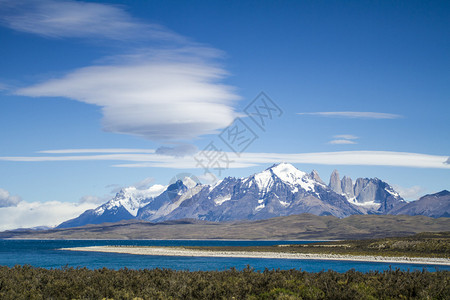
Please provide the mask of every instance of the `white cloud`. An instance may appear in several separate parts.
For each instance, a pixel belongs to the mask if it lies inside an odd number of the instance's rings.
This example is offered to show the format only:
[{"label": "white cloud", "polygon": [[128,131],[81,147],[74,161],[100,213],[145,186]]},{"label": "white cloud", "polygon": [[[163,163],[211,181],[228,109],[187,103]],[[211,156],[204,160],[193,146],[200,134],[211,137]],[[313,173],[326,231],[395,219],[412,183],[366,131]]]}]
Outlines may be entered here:
[{"label": "white cloud", "polygon": [[299,113],[296,114],[300,115],[314,115],[328,117],[341,117],[348,118],[369,119],[395,119],[400,118],[403,116],[396,114],[387,113],[371,112],[359,112],[349,111],[346,111],[342,112],[321,112]]},{"label": "white cloud", "polygon": [[103,149],[105,148],[101,149],[69,149],[51,150],[47,150],[39,151],[36,153],[53,154],[75,154],[96,153],[155,153],[155,149],[133,149],[115,148]]},{"label": "white cloud", "polygon": [[15,1],[2,2],[2,9],[3,13],[0,13],[0,21],[5,25],[15,30],[39,35],[51,38],[103,38],[115,40],[157,39],[158,40],[185,40],[181,37],[171,32],[164,27],[153,24],[147,24],[134,19],[125,11],[119,6],[78,1],[52,0],[13,0]]},{"label": "white cloud", "polygon": [[0,157],[0,161],[35,162],[60,161],[125,161],[150,161],[157,159],[172,158],[171,156],[161,156],[158,158],[154,155],[150,154],[136,154],[132,153],[126,154],[117,154],[112,154],[87,155],[67,156],[18,156]]},{"label": "white cloud", "polygon": [[358,137],[353,135],[347,134],[343,134],[339,135],[334,135],[333,137],[336,139],[344,139],[351,140],[358,139]]},{"label": "white cloud", "polygon": [[156,184],[149,187],[149,188],[145,190],[147,196],[150,197],[156,197],[162,193],[167,187],[167,185],[164,185]]},{"label": "white cloud", "polygon": [[4,91],[8,90],[8,86],[6,84],[0,83],[0,91]]},{"label": "white cloud", "polygon": [[152,177],[148,177],[132,185],[137,188],[136,189],[140,190],[149,189],[149,188],[154,181],[155,179]]},{"label": "white cloud", "polygon": [[23,200],[18,196],[9,195],[11,194],[6,190],[0,188],[0,208],[7,207],[11,207],[16,206]]},{"label": "white cloud", "polygon": [[36,97],[63,97],[102,107],[104,131],[136,135],[152,140],[166,141],[173,140],[190,140],[202,135],[216,133],[218,129],[228,126],[236,116],[231,103],[238,98],[231,87],[224,85],[219,82],[227,73],[221,68],[212,66],[211,62],[202,55],[202,50],[191,49],[182,53],[165,54],[166,58],[143,57],[137,62],[125,62],[121,64],[86,67],[74,71],[61,78],[47,81],[42,83],[17,90],[15,94]]},{"label": "white cloud", "polygon": [[31,202],[21,201],[16,207],[4,207],[0,208],[0,231],[21,228],[30,228],[40,226],[48,226],[52,227],[58,225],[64,221],[76,217],[85,211],[85,210],[95,208],[98,204],[88,203],[74,203],[53,201],[45,202]]},{"label": "white cloud", "polygon": [[351,140],[343,139],[340,139],[336,140],[332,140],[327,143],[331,144],[356,144],[356,142]]},{"label": "white cloud", "polygon": [[212,184],[210,185],[217,183],[219,179],[214,173],[208,172],[206,172],[196,177],[203,183],[206,184]]},{"label": "white cloud", "polygon": [[33,97],[62,97],[94,105],[100,107],[103,115],[103,127],[105,131],[133,135],[159,141],[190,140],[203,135],[214,133],[230,124],[236,116],[232,103],[238,99],[232,87],[220,83],[228,74],[216,61],[222,57],[222,52],[216,49],[204,47],[170,31],[164,27],[139,21],[131,17],[121,6],[65,0],[18,0],[13,2],[3,2],[0,14],[0,22],[13,29],[53,38],[82,37],[96,41],[100,38],[118,40],[127,54],[115,55],[102,59],[104,63],[68,71],[66,75],[16,90],[14,94]]},{"label": "white cloud", "polygon": [[81,197],[79,201],[77,202],[80,204],[88,204],[99,205],[104,203],[110,199],[112,197],[110,196],[106,196],[102,197],[91,195],[86,195],[82,197]]},{"label": "white cloud", "polygon": [[124,187],[119,184],[110,184],[106,186],[105,187],[105,188],[110,189],[110,193],[113,194],[115,194],[119,192],[119,191]]},{"label": "white cloud", "polygon": [[408,187],[404,187],[397,185],[393,185],[393,187],[400,195],[400,196],[406,200],[416,200],[420,198],[420,197],[424,195],[425,190],[423,187],[417,186]]},{"label": "white cloud", "polygon": [[240,158],[234,159],[238,162],[244,162],[273,163],[286,161],[292,163],[312,164],[335,165],[361,165],[384,166],[410,167],[421,168],[439,168],[450,169],[450,165],[443,166],[442,162],[444,157],[442,156],[414,153],[387,151],[340,151],[336,152],[299,153],[288,154],[268,153],[243,153]]},{"label": "white cloud", "polygon": [[[337,152],[295,153],[255,153],[247,152],[243,153],[238,156],[232,152],[225,153],[230,159],[230,163],[229,168],[243,168],[280,162],[284,162],[308,164],[339,165],[361,165],[384,166],[410,167],[417,168],[433,168],[450,169],[450,165],[442,163],[447,159],[447,156],[432,155],[417,153],[386,151],[339,151]],[[198,163],[193,156],[180,156],[176,157],[172,156],[147,153],[123,153],[115,154],[109,153],[107,154],[67,156],[50,156],[0,157],[0,161],[33,162],[60,161],[114,161],[116,167],[155,167],[181,169],[193,169],[198,168]],[[133,162],[126,164],[116,164],[120,161],[125,162]],[[195,155],[201,155],[201,151]]]},{"label": "white cloud", "polygon": [[[102,197],[88,195],[81,197],[77,203],[53,201],[43,202],[33,202],[21,201],[19,197],[15,196],[10,196],[7,191],[0,189],[0,231],[22,228],[31,228],[41,226],[53,227],[58,225],[63,222],[76,217],[82,213],[89,209],[93,209],[113,198],[110,194]],[[154,197],[162,193],[168,187],[157,184],[148,187],[153,178],[146,178],[133,186],[148,197]],[[16,199],[17,201],[7,206],[2,206],[2,199]]]},{"label": "white cloud", "polygon": [[328,142],[330,144],[356,144],[356,141],[353,141],[359,138],[358,137],[353,135],[347,134],[343,134],[341,135],[334,135],[333,138],[335,139]]}]

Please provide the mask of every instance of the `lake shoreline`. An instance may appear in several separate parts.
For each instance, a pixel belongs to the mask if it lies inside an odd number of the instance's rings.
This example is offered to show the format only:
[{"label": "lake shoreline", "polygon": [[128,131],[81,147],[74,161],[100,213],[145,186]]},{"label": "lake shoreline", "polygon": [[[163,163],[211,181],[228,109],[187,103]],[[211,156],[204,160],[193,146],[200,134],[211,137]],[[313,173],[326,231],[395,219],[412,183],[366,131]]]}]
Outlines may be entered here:
[{"label": "lake shoreline", "polygon": [[398,257],[351,255],[331,254],[318,254],[270,252],[238,251],[226,251],[198,250],[188,249],[181,247],[150,247],[128,246],[91,246],[89,247],[83,247],[61,248],[57,250],[72,251],[98,252],[140,255],[163,256],[205,257],[219,257],[242,258],[287,259],[331,260],[374,262],[385,263],[427,264],[434,265],[443,265],[450,266],[450,259],[446,258],[409,257]]}]

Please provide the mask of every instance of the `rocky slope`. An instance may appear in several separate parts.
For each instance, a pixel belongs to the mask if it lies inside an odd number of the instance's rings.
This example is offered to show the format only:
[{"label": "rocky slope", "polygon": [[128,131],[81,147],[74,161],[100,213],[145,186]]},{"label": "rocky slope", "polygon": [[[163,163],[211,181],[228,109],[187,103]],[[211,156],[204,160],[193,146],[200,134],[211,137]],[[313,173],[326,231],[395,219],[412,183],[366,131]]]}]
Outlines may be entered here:
[{"label": "rocky slope", "polygon": [[404,200],[386,183],[378,179],[358,178],[354,185],[351,178],[345,176],[340,181],[339,173],[335,170],[331,176],[329,186],[324,183],[317,172],[306,173],[287,163],[280,163],[273,166],[259,173],[243,178],[228,177],[212,185],[203,185],[195,182],[188,177],[177,181],[167,187],[154,186],[147,190],[139,190],[133,187],[126,188],[119,192],[113,199],[93,210],[88,210],[78,217],[63,223],[57,227],[62,228],[134,219],[156,222],[189,218],[193,219],[211,221],[258,220],[304,213],[309,213],[320,216],[332,215],[340,218],[360,214],[385,214],[394,208],[404,205]]},{"label": "rocky slope", "polygon": [[349,202],[358,207],[358,208],[362,213],[377,214],[383,214],[390,213],[388,212],[401,204],[406,203],[396,191],[388,184],[377,178],[358,178],[353,185],[353,183],[351,178],[344,176],[341,181],[337,170],[334,170],[330,178],[329,188],[335,192],[344,196]]},{"label": "rocky slope", "polygon": [[405,204],[395,208],[388,213],[398,215],[409,215],[413,216],[418,215],[422,215],[435,218],[446,217],[450,217],[450,192],[446,190],[442,191],[434,194],[422,196],[419,200],[411,202]]}]

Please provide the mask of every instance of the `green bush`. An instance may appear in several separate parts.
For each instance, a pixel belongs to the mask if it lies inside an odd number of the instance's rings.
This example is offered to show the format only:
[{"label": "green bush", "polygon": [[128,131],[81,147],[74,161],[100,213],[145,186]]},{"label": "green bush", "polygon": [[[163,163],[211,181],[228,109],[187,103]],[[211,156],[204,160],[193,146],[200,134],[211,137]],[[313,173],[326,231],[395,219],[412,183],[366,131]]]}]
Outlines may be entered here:
[{"label": "green bush", "polygon": [[163,269],[141,270],[131,270],[127,269],[115,270],[104,269],[91,270],[84,268],[45,269],[28,266],[16,266],[12,268],[0,266],[0,299],[402,299],[449,299],[450,291],[450,271],[440,271],[436,272],[389,270],[382,272],[375,271],[366,273],[357,272],[353,270],[343,273],[331,271],[312,273],[299,270],[265,270],[261,272],[249,268],[239,271],[233,268],[225,271],[198,271],[194,272]]}]

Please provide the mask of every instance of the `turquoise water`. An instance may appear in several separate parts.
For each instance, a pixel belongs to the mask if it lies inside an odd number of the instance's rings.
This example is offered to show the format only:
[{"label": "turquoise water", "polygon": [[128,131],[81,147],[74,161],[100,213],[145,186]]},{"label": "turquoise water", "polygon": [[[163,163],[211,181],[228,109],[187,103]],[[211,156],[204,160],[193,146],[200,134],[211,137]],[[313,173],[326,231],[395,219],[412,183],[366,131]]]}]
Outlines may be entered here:
[{"label": "turquoise water", "polygon": [[339,272],[345,272],[351,269],[363,272],[374,270],[382,271],[391,268],[399,268],[403,270],[420,270],[424,268],[429,271],[442,270],[450,270],[450,266],[380,263],[344,261],[304,260],[282,259],[228,258],[182,257],[137,255],[106,253],[61,251],[58,248],[106,245],[175,246],[245,246],[304,243],[309,242],[289,241],[203,241],[181,240],[170,241],[164,240],[33,240],[0,240],[0,265],[12,266],[17,265],[29,265],[46,268],[60,268],[65,266],[74,267],[86,267],[92,269],[105,268],[116,269],[126,268],[133,269],[141,269],[164,268],[195,271],[200,270],[224,270],[232,267],[242,269],[249,265],[257,270],[272,269],[300,269],[310,272],[319,272],[323,270],[333,270]]}]

